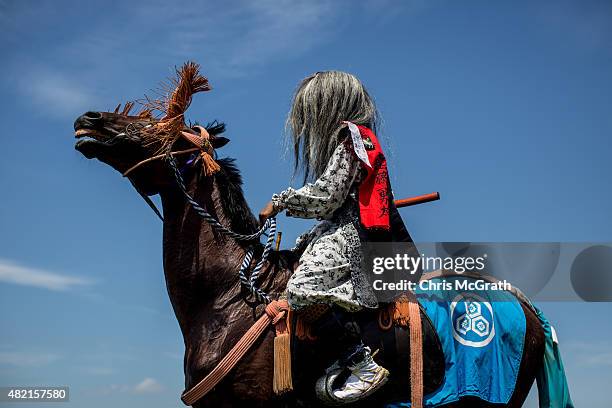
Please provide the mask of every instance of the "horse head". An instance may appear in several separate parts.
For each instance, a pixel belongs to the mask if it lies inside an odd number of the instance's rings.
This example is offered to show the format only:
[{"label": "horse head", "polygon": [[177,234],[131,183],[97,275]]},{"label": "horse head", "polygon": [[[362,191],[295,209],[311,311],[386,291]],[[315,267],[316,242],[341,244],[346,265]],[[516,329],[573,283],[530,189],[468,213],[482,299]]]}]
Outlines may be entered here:
[{"label": "horse head", "polygon": [[[130,178],[138,190],[149,196],[158,193],[173,180],[163,160],[147,160],[154,157],[185,150],[195,150],[193,138],[183,136],[194,135],[196,141],[204,132],[209,153],[230,141],[226,138],[219,136],[226,129],[223,124],[215,122],[205,128],[195,125],[189,125],[185,122],[184,115],[190,104],[193,94],[211,89],[207,79],[199,74],[199,65],[189,61],[177,70],[177,77],[162,86],[162,97],[158,99],[146,98],[138,102],[127,102],[121,110],[121,104],[112,112],[89,111],[78,117],[74,124],[76,143],[75,148],[89,159],[95,158],[109,165],[123,174],[130,170]],[[141,106],[140,112],[131,113],[136,103]],[[178,158],[180,163],[184,163],[190,156],[184,155]]]}]

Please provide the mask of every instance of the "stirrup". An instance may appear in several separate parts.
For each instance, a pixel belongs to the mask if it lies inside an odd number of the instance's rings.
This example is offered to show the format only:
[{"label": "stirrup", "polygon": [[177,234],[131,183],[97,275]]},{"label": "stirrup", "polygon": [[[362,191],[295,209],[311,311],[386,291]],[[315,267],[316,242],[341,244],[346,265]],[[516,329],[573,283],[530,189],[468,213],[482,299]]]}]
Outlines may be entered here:
[{"label": "stirrup", "polygon": [[[327,406],[340,406],[350,404],[362,399],[364,399],[380,389],[388,380],[389,373],[384,367],[380,367],[387,372],[383,379],[379,382],[378,386],[372,388],[356,397],[342,399],[335,396],[333,386],[338,377],[348,369],[340,365],[339,361],[337,361],[326,370],[326,374],[319,378],[316,383],[315,388],[316,397]],[[375,356],[378,351],[377,349],[371,356]]]},{"label": "stirrup", "polygon": [[340,366],[339,361],[336,361],[332,366],[327,369],[325,374],[317,380],[315,387],[315,393],[317,398],[327,406],[339,406],[345,404],[346,402],[334,396],[333,391],[333,385],[336,380],[347,368]]}]

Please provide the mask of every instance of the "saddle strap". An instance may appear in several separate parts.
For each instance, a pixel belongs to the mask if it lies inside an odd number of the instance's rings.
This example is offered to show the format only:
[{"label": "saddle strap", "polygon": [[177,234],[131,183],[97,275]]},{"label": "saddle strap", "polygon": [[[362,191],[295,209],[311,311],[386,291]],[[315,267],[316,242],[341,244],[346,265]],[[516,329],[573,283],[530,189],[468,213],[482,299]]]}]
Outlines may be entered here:
[{"label": "saddle strap", "polygon": [[289,307],[286,300],[271,301],[266,307],[265,312],[221,360],[209,374],[189,390],[185,390],[181,395],[181,399],[185,405],[191,406],[209,392],[231,371],[270,324],[277,325],[287,314]]},{"label": "saddle strap", "polygon": [[378,317],[378,323],[381,330],[388,330],[394,326],[400,327],[408,330],[409,354],[410,365],[409,369],[411,401],[412,408],[423,408],[424,388],[423,337],[421,311],[417,298],[413,292],[407,291],[402,294],[386,307],[379,310]]},{"label": "saddle strap", "polygon": [[408,306],[409,328],[410,354],[410,376],[411,398],[411,406],[414,408],[423,408],[424,389],[423,374],[423,336],[420,309],[418,302],[413,293],[410,292]]}]

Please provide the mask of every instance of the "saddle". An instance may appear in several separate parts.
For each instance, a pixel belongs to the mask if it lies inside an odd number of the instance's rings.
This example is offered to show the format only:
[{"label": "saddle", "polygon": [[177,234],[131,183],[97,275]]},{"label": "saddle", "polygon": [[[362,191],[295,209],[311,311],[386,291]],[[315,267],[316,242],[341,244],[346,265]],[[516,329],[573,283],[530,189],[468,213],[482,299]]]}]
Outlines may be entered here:
[{"label": "saddle", "polygon": [[[423,379],[421,393],[426,394],[433,392],[443,384],[445,369],[444,355],[439,338],[431,321],[422,308],[418,306],[421,324],[421,357],[422,365],[417,373],[412,372],[414,367],[411,357],[410,328],[407,315],[400,310],[408,302],[408,297],[402,296],[392,303],[381,305],[378,309],[358,312],[354,320],[359,326],[363,342],[373,350],[377,350],[375,360],[391,372],[389,380],[384,389],[361,401],[366,406],[374,403],[383,396],[385,401],[393,400],[404,401],[411,400],[412,378],[419,378]],[[316,363],[322,361],[332,363],[339,352],[331,345],[321,344],[308,328],[302,316],[294,315],[291,320],[292,348],[293,383],[296,388],[315,399],[316,381],[326,369],[326,365]]]}]

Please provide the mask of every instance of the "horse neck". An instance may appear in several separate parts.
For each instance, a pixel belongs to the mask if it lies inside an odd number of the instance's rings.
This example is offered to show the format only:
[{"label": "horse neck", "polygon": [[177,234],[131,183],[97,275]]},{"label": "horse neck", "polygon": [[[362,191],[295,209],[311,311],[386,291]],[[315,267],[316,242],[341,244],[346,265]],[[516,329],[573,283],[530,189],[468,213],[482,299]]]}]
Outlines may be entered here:
[{"label": "horse neck", "polygon": [[[184,337],[188,336],[193,325],[202,319],[201,315],[231,294],[234,300],[240,292],[240,284],[237,273],[245,251],[234,239],[217,234],[206,221],[196,214],[177,188],[161,193],[164,215],[163,250],[164,273],[169,296]],[[230,220],[223,210],[220,195],[214,177],[197,181],[193,179],[188,188],[194,199],[209,211],[221,224],[229,226]]]}]

